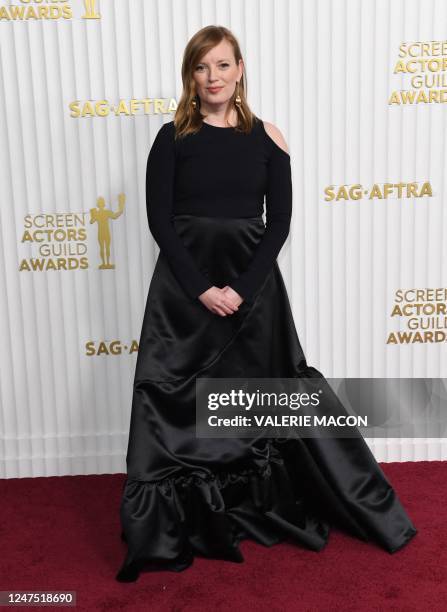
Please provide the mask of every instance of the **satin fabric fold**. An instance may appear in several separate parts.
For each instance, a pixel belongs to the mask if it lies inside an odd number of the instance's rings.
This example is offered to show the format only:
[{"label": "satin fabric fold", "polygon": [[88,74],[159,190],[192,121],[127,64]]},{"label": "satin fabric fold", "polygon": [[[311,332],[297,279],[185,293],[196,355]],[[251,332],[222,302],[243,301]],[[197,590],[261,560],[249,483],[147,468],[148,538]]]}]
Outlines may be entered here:
[{"label": "satin fabric fold", "polygon": [[[362,540],[375,542],[391,554],[402,547],[418,532],[362,436],[352,438],[236,439],[204,439],[195,436],[195,382],[197,377],[229,378],[258,377],[304,377],[325,379],[318,370],[307,364],[296,330],[284,282],[277,262],[251,301],[244,301],[237,312],[224,318],[213,314],[198,300],[189,298],[178,284],[164,256],[160,252],[150,285],[141,333],[135,375],[127,457],[127,472],[120,509],[122,537],[129,548],[121,569],[121,576],[128,570],[169,568],[179,571],[191,564],[195,555],[239,562],[244,561],[238,545],[243,538],[251,538],[267,547],[289,538],[309,550],[320,551],[327,544],[331,524]],[[220,218],[177,215],[174,219],[175,228],[202,271],[218,286],[224,286],[240,275],[252,257],[265,229],[262,217],[242,218]]]}]

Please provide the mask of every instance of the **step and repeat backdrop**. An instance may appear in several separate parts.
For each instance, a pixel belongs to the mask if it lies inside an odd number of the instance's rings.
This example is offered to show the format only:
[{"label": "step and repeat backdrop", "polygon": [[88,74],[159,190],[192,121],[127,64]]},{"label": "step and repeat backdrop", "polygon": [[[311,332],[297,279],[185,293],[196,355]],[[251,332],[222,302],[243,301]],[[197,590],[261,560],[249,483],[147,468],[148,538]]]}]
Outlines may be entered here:
[{"label": "step and repeat backdrop", "polygon": [[[0,337],[0,477],[124,472],[134,371],[145,302],[158,251],[146,223],[145,174],[148,151],[162,123],[172,120],[182,88],[180,73],[183,50],[190,37],[205,24],[225,25],[238,37],[244,56],[249,103],[256,114],[278,126],[288,142],[292,163],[294,201],[291,231],[278,259],[286,283],[297,329],[309,363],[329,377],[367,377],[441,379],[447,376],[447,216],[446,201],[447,3],[433,0],[319,0],[203,0],[0,0]],[[443,459],[447,456],[446,439],[366,439],[379,461]]]}]

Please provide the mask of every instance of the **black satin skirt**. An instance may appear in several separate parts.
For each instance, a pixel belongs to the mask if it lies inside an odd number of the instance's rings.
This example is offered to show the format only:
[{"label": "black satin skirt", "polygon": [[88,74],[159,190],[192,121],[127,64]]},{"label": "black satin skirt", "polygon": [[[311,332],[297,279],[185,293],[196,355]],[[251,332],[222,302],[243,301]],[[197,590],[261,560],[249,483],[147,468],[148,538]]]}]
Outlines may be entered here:
[{"label": "black satin skirt", "polygon": [[[236,313],[224,317],[211,313],[199,300],[188,297],[173,275],[164,255],[160,251],[150,285],[141,333],[135,375],[127,456],[127,477],[124,483],[120,512],[122,538],[127,545],[127,552],[117,580],[135,580],[140,570],[185,570],[197,556],[241,562],[243,558],[238,543],[247,537],[267,546],[289,539],[308,549],[319,551],[326,545],[331,524],[362,540],[374,542],[390,553],[403,547],[417,531],[362,436],[352,438],[242,439],[209,439],[195,437],[195,377],[232,378],[255,377],[324,377],[319,371],[308,365],[298,338],[282,274],[276,262],[254,298],[243,302]],[[174,227],[202,271],[217,287],[229,284],[247,267],[265,230],[262,218],[219,218],[178,215],[174,217]]]}]

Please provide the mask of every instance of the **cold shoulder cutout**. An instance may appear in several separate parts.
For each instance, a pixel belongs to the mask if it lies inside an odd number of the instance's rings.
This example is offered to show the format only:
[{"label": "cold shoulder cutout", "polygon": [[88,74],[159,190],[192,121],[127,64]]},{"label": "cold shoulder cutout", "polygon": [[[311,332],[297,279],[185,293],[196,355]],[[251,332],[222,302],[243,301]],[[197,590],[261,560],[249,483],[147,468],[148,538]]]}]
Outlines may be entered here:
[{"label": "cold shoulder cutout", "polygon": [[286,147],[287,147],[287,143],[286,143],[282,134],[277,127],[270,123],[264,121],[263,123],[265,132],[266,132],[268,138],[270,138],[284,153],[290,157],[290,154],[288,150],[284,149],[284,148],[281,144],[277,142],[266,126],[266,124],[272,126],[276,132],[278,134],[279,134]]}]

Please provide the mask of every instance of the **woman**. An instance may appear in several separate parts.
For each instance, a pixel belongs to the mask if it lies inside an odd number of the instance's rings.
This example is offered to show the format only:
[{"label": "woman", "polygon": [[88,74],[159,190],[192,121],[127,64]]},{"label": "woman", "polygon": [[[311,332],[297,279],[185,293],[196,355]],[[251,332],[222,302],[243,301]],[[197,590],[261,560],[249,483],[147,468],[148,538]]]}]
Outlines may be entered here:
[{"label": "woman", "polygon": [[[417,532],[362,437],[337,439],[208,439],[195,436],[195,378],[318,377],[324,381],[322,374],[307,364],[296,333],[287,293],[276,258],[289,232],[292,204],[290,157],[280,130],[252,114],[245,98],[244,67],[238,42],[227,28],[210,26],[199,31],[186,46],[182,69],[184,89],[174,121],[166,122],[158,132],[147,160],[146,189],[149,227],[160,248],[147,299],[135,375],[127,460],[127,473],[120,510],[123,538],[129,550],[116,580],[135,581],[141,569],[181,571],[191,565],[194,555],[243,562],[238,543],[247,537],[269,546],[290,537],[310,550],[321,550],[326,544],[331,523],[366,541],[372,539],[391,553],[405,545]],[[266,199],[266,227],[262,219],[264,194]]]}]

